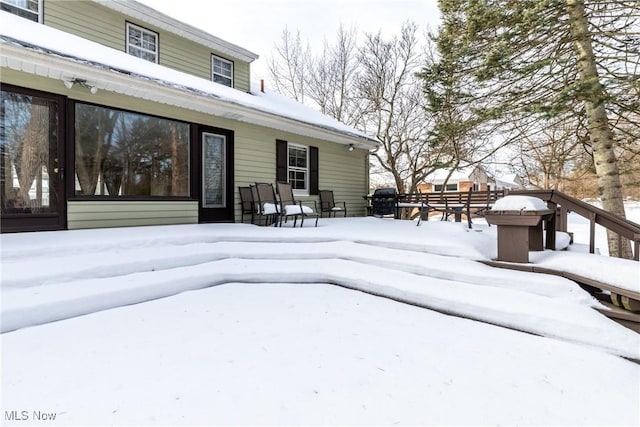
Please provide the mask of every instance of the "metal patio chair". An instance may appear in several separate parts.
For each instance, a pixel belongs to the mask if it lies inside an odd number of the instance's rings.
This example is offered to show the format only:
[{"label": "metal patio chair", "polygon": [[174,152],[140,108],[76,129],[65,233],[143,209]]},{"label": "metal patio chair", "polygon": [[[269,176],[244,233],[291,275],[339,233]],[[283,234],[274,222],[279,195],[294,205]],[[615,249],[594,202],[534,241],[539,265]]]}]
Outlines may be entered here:
[{"label": "metal patio chair", "polygon": [[301,220],[301,227],[303,226],[305,218],[315,218],[315,226],[317,226],[319,214],[309,207],[302,204],[302,202],[296,202],[293,193],[291,183],[279,182],[276,184],[280,201],[279,209],[280,213],[280,220],[279,225],[282,226],[283,218],[286,223],[288,218],[293,217],[294,221],[294,229],[299,217]]},{"label": "metal patio chair", "polygon": [[[320,206],[320,216],[322,217],[324,212],[328,212],[328,217],[331,218],[332,213],[334,218],[337,212],[342,212],[346,218],[347,214],[346,202],[343,201],[337,202],[334,199],[334,195],[332,190],[319,190]],[[338,204],[342,204],[342,206],[338,206]]]},{"label": "metal patio chair", "polygon": [[250,215],[251,223],[254,224],[254,217],[256,210],[253,199],[251,187],[247,186],[248,187],[238,187],[239,191],[240,198],[241,216],[241,223],[244,223],[244,218],[245,214]]},{"label": "metal patio chair", "polygon": [[265,221],[265,225],[273,225],[277,227],[279,215],[279,206],[277,202],[273,185],[269,183],[257,183],[253,186],[251,186],[255,209],[256,213],[255,214],[258,220],[263,217]]}]

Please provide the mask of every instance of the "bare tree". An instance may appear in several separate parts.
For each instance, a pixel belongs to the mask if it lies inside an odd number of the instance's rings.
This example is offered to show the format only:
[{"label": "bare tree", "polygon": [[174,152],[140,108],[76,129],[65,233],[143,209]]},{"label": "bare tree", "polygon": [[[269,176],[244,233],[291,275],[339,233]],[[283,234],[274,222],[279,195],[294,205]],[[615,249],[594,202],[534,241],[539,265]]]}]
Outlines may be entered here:
[{"label": "bare tree", "polygon": [[529,129],[514,123],[514,127],[517,133],[516,142],[513,148],[514,154],[510,163],[512,168],[518,175],[525,177],[527,181],[538,188],[559,190],[564,191],[563,184],[577,169],[585,153],[584,147],[587,137],[581,130],[580,124],[574,121],[552,121],[545,125],[541,129],[538,125],[535,129]]},{"label": "bare tree", "polygon": [[399,192],[415,191],[417,185],[440,165],[440,159],[443,153],[442,147],[430,144],[429,133],[433,125],[432,116],[428,113],[421,89],[422,83],[416,75],[423,63],[423,58],[418,41],[416,24],[406,23],[402,28],[399,36],[384,41],[380,33],[366,35],[364,44],[360,50],[361,73],[356,88],[364,104],[364,131],[374,134],[381,144],[381,149],[373,154],[382,169],[392,175]]},{"label": "bare tree", "polygon": [[268,68],[276,86],[276,90],[280,93],[303,103],[305,102],[306,76],[307,72],[310,67],[310,46],[303,47],[299,29],[294,35],[285,27],[281,36],[280,43],[274,45],[274,54],[269,61]]},{"label": "bare tree", "polygon": [[[418,26],[412,23],[404,23],[398,35],[386,39],[379,33],[364,34],[363,41],[359,44],[355,29],[346,30],[341,26],[333,43],[325,42],[321,55],[304,54],[306,72],[298,73],[299,64],[297,52],[301,51],[302,41],[285,32],[272,60],[271,75],[279,92],[289,96],[298,95],[296,99],[316,107],[322,112],[375,137],[380,143],[380,149],[373,154],[372,174],[379,174],[390,177],[398,191],[414,191],[419,183],[437,168],[442,167],[447,149],[445,144],[435,144],[430,135],[433,119],[421,91],[422,81],[416,76],[424,62],[424,54],[418,35]],[[303,83],[298,82],[297,77],[302,76]]]},{"label": "bare tree", "polygon": [[347,30],[341,25],[338,30],[335,41],[331,44],[325,40],[322,52],[319,56],[309,58],[306,72],[308,93],[310,98],[316,103],[322,113],[330,116],[344,123],[354,127],[361,124],[362,114],[361,103],[352,91],[357,78],[359,70],[357,39],[357,32],[355,28]]}]

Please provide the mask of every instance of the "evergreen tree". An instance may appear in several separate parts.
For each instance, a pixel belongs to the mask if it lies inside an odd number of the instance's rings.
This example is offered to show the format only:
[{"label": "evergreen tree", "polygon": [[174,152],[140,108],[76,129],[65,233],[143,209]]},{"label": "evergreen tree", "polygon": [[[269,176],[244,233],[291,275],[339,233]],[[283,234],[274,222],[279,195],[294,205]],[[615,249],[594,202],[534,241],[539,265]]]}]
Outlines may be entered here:
[{"label": "evergreen tree", "polygon": [[[604,209],[624,217],[623,197],[616,151],[622,138],[617,134],[617,122],[625,125],[620,127],[635,132],[638,126],[625,119],[638,112],[638,101],[627,95],[638,87],[637,69],[639,56],[637,31],[639,18],[638,1],[616,0],[607,1],[571,0],[439,0],[444,22],[437,37],[441,63],[456,63],[457,74],[465,76],[472,97],[460,97],[460,103],[483,119],[484,123],[497,125],[501,135],[507,135],[512,119],[531,128],[583,116],[598,177],[598,187]],[[624,257],[631,257],[630,244],[623,245],[622,253],[618,253],[617,235],[609,235],[609,253]]]}]

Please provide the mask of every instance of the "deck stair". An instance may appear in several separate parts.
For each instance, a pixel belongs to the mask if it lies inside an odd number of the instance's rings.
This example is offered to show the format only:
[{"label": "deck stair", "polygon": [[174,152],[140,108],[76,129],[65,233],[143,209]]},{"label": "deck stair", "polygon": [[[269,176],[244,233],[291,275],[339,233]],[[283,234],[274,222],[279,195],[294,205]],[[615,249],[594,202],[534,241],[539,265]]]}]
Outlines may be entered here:
[{"label": "deck stair", "polygon": [[519,195],[536,197],[545,201],[550,209],[557,210],[557,219],[552,223],[556,231],[568,232],[567,227],[568,223],[567,216],[569,212],[573,212],[589,220],[590,224],[589,243],[589,253],[595,253],[595,228],[596,224],[601,226],[617,235],[618,248],[617,249],[618,253],[622,253],[622,247],[627,239],[632,243],[633,259],[640,262],[640,225],[625,218],[620,217],[614,214],[555,190],[520,190],[516,191],[510,191],[508,195]]},{"label": "deck stair", "polygon": [[564,277],[577,283],[600,301],[605,308],[596,309],[606,316],[639,333],[640,331],[640,292],[619,287],[616,284],[608,283],[571,272],[556,270],[531,264],[525,264],[496,261],[480,261],[485,264],[493,267],[510,269],[545,274],[549,274]]}]

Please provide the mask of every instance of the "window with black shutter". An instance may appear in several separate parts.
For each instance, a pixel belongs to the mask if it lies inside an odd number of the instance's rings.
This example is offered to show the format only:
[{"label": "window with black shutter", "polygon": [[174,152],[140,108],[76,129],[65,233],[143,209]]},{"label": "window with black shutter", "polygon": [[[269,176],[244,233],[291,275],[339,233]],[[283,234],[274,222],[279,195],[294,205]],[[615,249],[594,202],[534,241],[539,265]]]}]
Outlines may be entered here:
[{"label": "window with black shutter", "polygon": [[276,140],[276,180],[282,182],[289,182],[292,186],[294,193],[301,195],[317,195],[319,186],[319,169],[318,148],[290,142],[283,140]]}]

